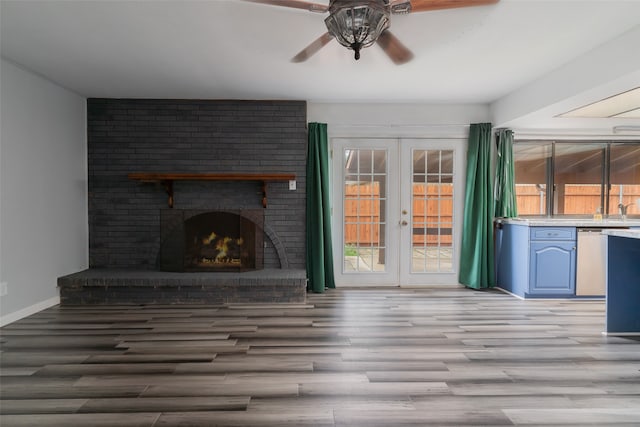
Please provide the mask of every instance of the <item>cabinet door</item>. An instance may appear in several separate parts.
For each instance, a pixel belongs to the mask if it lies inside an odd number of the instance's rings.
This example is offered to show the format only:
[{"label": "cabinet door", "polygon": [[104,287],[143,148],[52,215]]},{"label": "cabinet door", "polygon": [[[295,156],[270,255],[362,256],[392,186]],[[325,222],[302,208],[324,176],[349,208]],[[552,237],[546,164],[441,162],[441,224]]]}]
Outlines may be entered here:
[{"label": "cabinet door", "polygon": [[575,242],[531,242],[530,247],[530,258],[529,289],[530,293],[540,295],[544,294],[573,295],[575,292],[575,261],[576,257],[575,246]]}]

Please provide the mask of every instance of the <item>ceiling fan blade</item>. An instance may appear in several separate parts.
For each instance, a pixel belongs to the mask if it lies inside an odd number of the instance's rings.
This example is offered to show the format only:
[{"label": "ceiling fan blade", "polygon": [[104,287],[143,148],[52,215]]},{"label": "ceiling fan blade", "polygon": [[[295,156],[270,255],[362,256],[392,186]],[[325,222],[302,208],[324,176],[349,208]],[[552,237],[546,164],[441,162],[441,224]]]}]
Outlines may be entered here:
[{"label": "ceiling fan blade", "polygon": [[319,12],[323,13],[328,11],[328,6],[323,4],[308,2],[301,0],[241,0],[243,1],[263,4],[277,6],[287,7],[300,9],[307,10],[313,12]]},{"label": "ceiling fan blade", "polygon": [[333,39],[333,37],[330,33],[326,32],[293,57],[291,61],[296,63],[305,61],[320,50],[323,47]]},{"label": "ceiling fan blade", "polygon": [[[395,0],[391,2],[391,10],[395,13],[408,13],[429,11],[436,10],[457,8],[488,5],[499,2],[499,0]],[[408,2],[411,5],[407,5]]]},{"label": "ceiling fan blade", "polygon": [[389,30],[384,30],[377,39],[377,42],[396,65],[401,65],[413,59],[413,53],[396,38]]}]

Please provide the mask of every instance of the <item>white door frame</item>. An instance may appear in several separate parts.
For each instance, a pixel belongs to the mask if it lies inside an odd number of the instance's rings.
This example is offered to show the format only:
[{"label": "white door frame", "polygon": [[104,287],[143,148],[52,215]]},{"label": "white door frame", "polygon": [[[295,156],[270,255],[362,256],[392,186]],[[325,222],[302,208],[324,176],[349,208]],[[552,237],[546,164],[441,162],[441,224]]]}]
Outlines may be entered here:
[{"label": "white door frame", "polygon": [[[337,286],[415,286],[437,284],[446,284],[457,285],[464,195],[464,154],[466,150],[466,138],[390,138],[352,137],[336,137],[331,139],[332,201],[332,232],[335,278]],[[427,273],[411,273],[412,250],[411,245],[412,231],[410,226],[402,226],[403,210],[408,211],[411,219],[412,148],[438,150],[453,150],[454,159],[453,183],[454,187],[452,236],[453,246],[453,267],[451,272]],[[387,149],[387,203],[385,235],[386,254],[385,259],[385,272],[345,272],[343,253],[344,226],[343,222],[344,214],[344,148],[358,149]]]}]

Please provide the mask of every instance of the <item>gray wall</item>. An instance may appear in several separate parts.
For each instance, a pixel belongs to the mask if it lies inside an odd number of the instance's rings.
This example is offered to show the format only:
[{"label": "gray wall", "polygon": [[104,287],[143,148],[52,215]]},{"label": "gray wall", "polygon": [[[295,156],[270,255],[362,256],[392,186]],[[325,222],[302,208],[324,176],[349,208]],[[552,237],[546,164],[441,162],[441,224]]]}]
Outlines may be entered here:
[{"label": "gray wall", "polygon": [[[88,99],[89,255],[91,267],[155,269],[160,242],[160,211],[167,208],[167,195],[159,185],[128,180],[127,174],[134,172],[215,173],[222,172],[253,173],[295,173],[297,178],[297,190],[291,192],[287,182],[268,183],[268,206],[265,210],[265,225],[285,251],[289,268],[305,268],[305,172],[307,137],[306,124],[306,103],[302,101],[245,101]],[[261,209],[261,184],[256,182],[175,182],[175,209]],[[273,240],[265,237],[268,245],[265,251],[265,268],[281,268]]]},{"label": "gray wall", "polygon": [[6,324],[58,303],[57,277],[87,268],[87,234],[86,128],[85,99],[2,58],[0,76],[1,145],[0,174],[0,281],[6,284],[7,294],[0,297],[0,324]]}]

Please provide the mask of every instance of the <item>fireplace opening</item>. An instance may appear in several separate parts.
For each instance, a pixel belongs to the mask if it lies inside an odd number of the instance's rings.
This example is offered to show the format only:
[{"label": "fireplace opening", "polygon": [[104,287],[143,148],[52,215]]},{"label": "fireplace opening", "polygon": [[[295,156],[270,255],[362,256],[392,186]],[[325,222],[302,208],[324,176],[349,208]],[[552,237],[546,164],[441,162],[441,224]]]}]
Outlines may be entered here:
[{"label": "fireplace opening", "polygon": [[160,269],[166,271],[182,271],[191,272],[202,271],[235,272],[262,269],[264,253],[263,212],[254,210],[233,212],[225,211],[195,212],[191,211],[173,211],[163,215],[161,238]]},{"label": "fireplace opening", "polygon": [[185,256],[184,260],[185,270],[241,270],[256,269],[255,248],[255,242],[256,228],[254,223],[238,215],[225,212],[213,212],[199,215],[185,221]]}]

